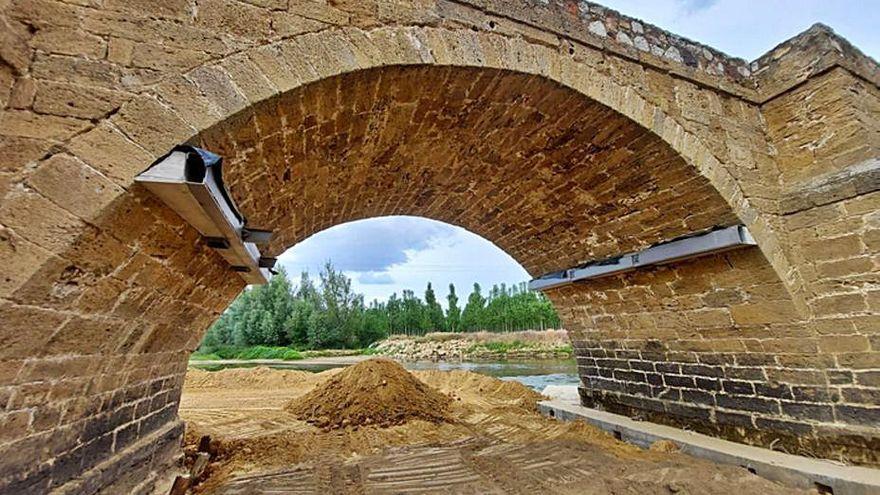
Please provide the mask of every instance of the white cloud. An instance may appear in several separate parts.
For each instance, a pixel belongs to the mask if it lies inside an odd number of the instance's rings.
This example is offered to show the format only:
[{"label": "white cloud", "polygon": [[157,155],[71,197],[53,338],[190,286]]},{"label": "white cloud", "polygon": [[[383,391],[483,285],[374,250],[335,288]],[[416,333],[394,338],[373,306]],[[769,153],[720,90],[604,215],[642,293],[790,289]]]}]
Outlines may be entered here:
[{"label": "white cloud", "polygon": [[296,247],[282,254],[279,259],[292,274],[305,270],[316,273],[328,259],[332,259],[335,266],[343,271],[366,272],[379,272],[396,263],[406,262],[405,250],[410,249],[423,249],[428,247],[434,238],[448,236],[454,227],[440,222],[426,222],[416,217],[377,217],[377,218],[340,224],[320,232],[299,243]]},{"label": "white cloud", "polygon": [[422,297],[428,281],[432,282],[437,298],[445,305],[449,284],[453,282],[462,305],[475,281],[487,289],[496,283],[512,284],[528,280],[528,274],[515,260],[489,241],[462,228],[423,218],[397,216],[362,220],[336,226],[319,233],[291,248],[279,257],[279,262],[295,281],[300,271],[307,270],[316,275],[327,258],[352,279],[353,289],[364,294],[366,301],[378,300],[383,301],[393,293],[408,289]]}]

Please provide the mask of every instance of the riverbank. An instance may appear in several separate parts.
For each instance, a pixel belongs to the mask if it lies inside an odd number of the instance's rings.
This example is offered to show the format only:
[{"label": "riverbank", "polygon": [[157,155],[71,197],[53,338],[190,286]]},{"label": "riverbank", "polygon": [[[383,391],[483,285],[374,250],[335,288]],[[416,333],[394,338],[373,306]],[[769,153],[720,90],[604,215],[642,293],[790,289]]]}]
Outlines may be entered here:
[{"label": "riverbank", "polygon": [[263,366],[273,368],[282,368],[294,365],[297,369],[321,371],[325,369],[348,366],[371,358],[373,356],[360,354],[312,357],[302,357],[296,360],[272,359],[200,359],[191,361],[190,366],[194,368],[204,368],[210,370],[225,368],[250,367],[258,367]]},{"label": "riverbank", "polygon": [[285,347],[257,346],[243,347],[224,346],[207,352],[196,351],[190,358],[191,364],[199,366],[209,366],[237,364],[263,364],[270,365],[286,361],[311,364],[309,360],[328,358],[381,355],[405,362],[424,361],[442,362],[447,361],[488,361],[570,359],[574,355],[565,330],[546,330],[499,333],[489,332],[455,333],[437,332],[419,336],[393,335],[364,349],[346,349],[302,350]]},{"label": "riverbank", "polygon": [[302,350],[279,346],[258,346],[241,347],[225,346],[205,352],[201,351],[194,352],[190,358],[190,362],[232,362],[247,361],[252,363],[286,361],[298,361],[319,358],[357,356],[369,356],[377,353],[371,349],[338,349]]},{"label": "riverbank", "polygon": [[565,330],[545,330],[502,333],[483,332],[465,333],[430,333],[423,336],[392,336],[376,344],[372,348],[377,354],[387,356],[400,361],[481,361],[529,360],[552,359],[568,359],[574,355]]}]

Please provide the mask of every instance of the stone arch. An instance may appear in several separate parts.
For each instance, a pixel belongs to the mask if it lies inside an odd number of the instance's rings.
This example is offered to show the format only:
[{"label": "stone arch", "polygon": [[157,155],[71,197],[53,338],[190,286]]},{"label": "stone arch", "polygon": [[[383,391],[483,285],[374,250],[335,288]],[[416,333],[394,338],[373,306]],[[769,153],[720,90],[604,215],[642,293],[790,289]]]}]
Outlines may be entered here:
[{"label": "stone arch", "polygon": [[[738,220],[707,180],[699,176],[663,142],[613,110],[581,97],[574,91],[536,76],[508,71],[452,66],[390,66],[341,74],[317,81],[257,104],[200,133],[191,142],[221,152],[226,158],[227,184],[253,224],[278,231],[268,251],[275,254],[325,227],[365,217],[404,214],[424,216],[461,226],[494,241],[536,276],[643,247],[695,231],[734,224]],[[622,217],[634,224],[622,238]],[[691,211],[689,201],[699,202],[704,208],[698,213]],[[659,219],[664,208],[669,217]]]},{"label": "stone arch", "polygon": [[[551,48],[537,36],[445,27],[391,26],[368,29],[350,27],[327,29],[246,48],[179,74],[171,74],[86,128],[73,130],[72,137],[35,164],[25,184],[8,195],[3,224],[13,227],[14,258],[23,269],[4,281],[2,311],[9,343],[3,356],[12,412],[2,417],[12,436],[1,445],[0,486],[37,490],[70,482],[123,491],[169,466],[180,432],[175,412],[188,351],[194,348],[204,330],[242,286],[218,256],[203,247],[194,231],[144,190],[131,186],[134,175],[176,143],[193,140],[217,150],[225,144],[210,134],[227,125],[245,139],[252,110],[325,81],[411,66],[453,71],[494,71],[551,85],[541,88],[572,93],[649,142],[694,184],[700,183],[726,222],[743,221],[758,240],[760,249],[602,281],[598,285],[560,290],[551,296],[577,326],[576,345],[588,394],[585,401],[629,412],[651,397],[657,420],[713,425],[711,432],[768,445],[780,434],[789,442],[827,456],[853,451],[876,463],[876,436],[840,434],[829,423],[864,424],[865,417],[859,407],[810,407],[810,398],[830,394],[830,379],[871,380],[871,374],[853,378],[857,362],[839,366],[819,347],[826,345],[804,321],[799,274],[787,261],[768,217],[755,206],[755,187],[733,172],[752,163],[721,162],[708,137],[648,98],[634,62],[619,62],[587,47]],[[711,295],[723,307],[733,285],[747,285],[746,295],[758,297],[763,311],[753,322],[739,321],[723,309],[698,307]],[[700,398],[727,391],[721,380],[747,382],[753,393],[726,399],[724,417],[696,404]],[[614,251],[583,252],[570,259],[547,253],[524,262],[535,274]],[[239,185],[248,183],[246,169],[232,172],[233,192],[250,215],[263,211]],[[658,346],[645,322],[665,331],[677,347]],[[658,297],[660,302],[632,309],[626,298]],[[104,474],[136,465],[126,479],[111,480]],[[653,397],[656,379],[678,397]],[[280,245],[300,238],[303,232],[281,230]],[[697,391],[698,378],[711,381],[719,389]],[[242,166],[248,161],[233,149],[227,159]],[[775,394],[784,394],[795,409],[785,411]],[[782,381],[759,393],[755,386],[766,381]],[[689,314],[657,324],[661,317],[684,311]],[[694,386],[677,388],[668,375]],[[498,240],[506,249],[517,251],[517,243]],[[849,359],[875,359],[875,354],[863,353]],[[583,231],[561,229],[573,239]],[[662,238],[641,237],[640,246]],[[655,371],[633,368],[632,360]],[[875,390],[868,381],[856,390]],[[467,224],[479,230],[479,217]],[[793,419],[810,413],[805,423]]]},{"label": "stone arch", "polygon": [[[386,26],[366,31],[355,28],[346,28],[305,35],[260,46],[192,70],[157,86],[150,96],[142,96],[124,105],[108,124],[82,136],[83,145],[75,138],[68,147],[88,163],[101,162],[99,170],[111,169],[121,185],[126,188],[141,164],[128,163],[131,143],[140,148],[135,156],[157,157],[175,143],[188,141],[196,134],[251,105],[306,84],[348,72],[392,65],[463,66],[505,70],[540,76],[566,87],[613,110],[656,135],[712,184],[758,241],[760,247],[788,287],[801,311],[805,311],[797,271],[790,268],[767,217],[752,205],[741,184],[695,133],[687,130],[679,122],[628,85],[596,67],[585,53],[581,59],[575,46],[567,53],[536,43],[487,31],[455,30],[425,27]],[[108,163],[108,149],[95,149],[96,141],[105,141],[115,129],[134,142],[118,143],[124,153]]]}]

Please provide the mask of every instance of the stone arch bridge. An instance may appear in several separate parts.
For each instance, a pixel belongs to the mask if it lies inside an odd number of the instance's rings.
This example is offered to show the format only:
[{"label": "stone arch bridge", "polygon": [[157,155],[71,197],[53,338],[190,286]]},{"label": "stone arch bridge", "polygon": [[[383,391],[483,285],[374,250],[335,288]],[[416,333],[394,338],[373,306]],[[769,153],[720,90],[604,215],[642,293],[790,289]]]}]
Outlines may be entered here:
[{"label": "stone arch bridge", "polygon": [[586,404],[755,444],[870,465],[880,465],[880,94],[878,64],[820,24],[749,63],[590,3],[567,0],[203,0],[121,1],[3,0],[0,12],[0,392],[0,493],[149,492],[175,461],[182,429],[176,411],[188,357],[210,324],[243,287],[243,281],[197,232],[132,178],[178,143],[195,144],[223,156],[229,191],[252,225],[277,232],[263,251],[272,255],[333,224],[378,215],[415,214],[463,226],[503,247],[535,277],[721,227],[744,224],[758,245],[547,289],[574,341]]}]

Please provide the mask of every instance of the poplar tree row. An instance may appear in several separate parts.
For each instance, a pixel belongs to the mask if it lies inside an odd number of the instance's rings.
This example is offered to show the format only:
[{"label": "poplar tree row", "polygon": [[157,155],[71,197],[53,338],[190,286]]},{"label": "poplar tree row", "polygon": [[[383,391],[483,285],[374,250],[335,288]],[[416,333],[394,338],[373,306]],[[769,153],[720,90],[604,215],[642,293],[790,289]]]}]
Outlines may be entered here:
[{"label": "poplar tree row", "polygon": [[294,288],[283,270],[264,285],[244,290],[209,330],[202,344],[202,351],[208,351],[223,346],[285,346],[304,349],[349,348],[365,347],[392,334],[421,335],[430,332],[466,332],[483,330],[501,332],[559,327],[559,319],[550,302],[541,294],[527,290],[525,283],[512,286],[495,285],[485,296],[476,282],[462,309],[454,284],[450,284],[446,310],[440,305],[430,281],[421,299],[412,290],[403,290],[400,296],[392,294],[385,303],[375,301],[365,305],[363,295],[354,292],[349,278],[327,263],[315,282],[307,272],[302,273],[298,285]]}]

